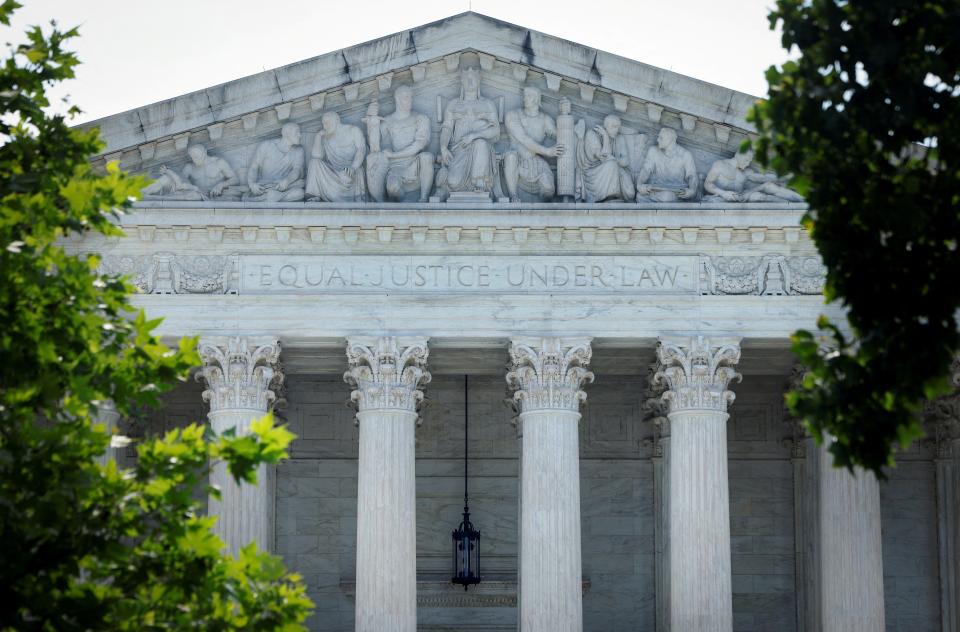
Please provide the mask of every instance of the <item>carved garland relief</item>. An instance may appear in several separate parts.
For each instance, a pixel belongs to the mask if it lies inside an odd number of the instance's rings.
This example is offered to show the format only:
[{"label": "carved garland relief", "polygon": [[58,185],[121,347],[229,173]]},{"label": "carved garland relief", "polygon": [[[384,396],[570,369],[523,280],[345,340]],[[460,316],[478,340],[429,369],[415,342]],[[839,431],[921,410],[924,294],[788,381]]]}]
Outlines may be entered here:
[{"label": "carved garland relief", "polygon": [[606,202],[802,202],[802,198],[772,175],[752,169],[753,152],[749,150],[713,162],[704,177],[698,170],[691,151],[679,144],[676,130],[663,126],[652,143],[646,135],[624,125],[617,114],[609,114],[596,126],[573,116],[569,99],[561,98],[556,119],[542,111],[540,89],[522,86],[522,107],[503,113],[503,97],[496,101],[482,94],[480,68],[464,67],[460,73],[460,95],[444,104],[438,96],[439,148],[436,155],[429,150],[433,131],[430,117],[413,109],[413,89],[402,85],[393,92],[394,112],[381,117],[378,101],[373,101],[360,121],[363,127],[344,123],[337,112],[327,111],[320,116],[322,125],[308,148],[303,145],[300,125],[291,121],[282,126],[280,136],[255,145],[247,169],[238,173],[225,158],[211,155],[203,145],[195,144],[186,149],[189,163],[178,172],[164,164],[160,167],[155,180],[142,191],[145,200],[284,202],[394,202],[403,200],[474,202],[512,201],[601,203]]}]

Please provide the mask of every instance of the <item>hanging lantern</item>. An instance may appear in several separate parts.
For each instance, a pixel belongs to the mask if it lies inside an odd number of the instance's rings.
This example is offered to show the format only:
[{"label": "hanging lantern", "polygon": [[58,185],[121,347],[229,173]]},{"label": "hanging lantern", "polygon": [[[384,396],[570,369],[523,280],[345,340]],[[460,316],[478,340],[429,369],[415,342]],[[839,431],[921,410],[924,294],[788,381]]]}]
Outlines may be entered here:
[{"label": "hanging lantern", "polygon": [[451,583],[462,585],[466,591],[470,585],[480,583],[480,532],[474,528],[470,520],[468,496],[468,378],[465,374],[464,381],[465,428],[464,477],[464,504],[463,519],[457,530],[452,532],[453,542],[453,565],[454,575]]}]

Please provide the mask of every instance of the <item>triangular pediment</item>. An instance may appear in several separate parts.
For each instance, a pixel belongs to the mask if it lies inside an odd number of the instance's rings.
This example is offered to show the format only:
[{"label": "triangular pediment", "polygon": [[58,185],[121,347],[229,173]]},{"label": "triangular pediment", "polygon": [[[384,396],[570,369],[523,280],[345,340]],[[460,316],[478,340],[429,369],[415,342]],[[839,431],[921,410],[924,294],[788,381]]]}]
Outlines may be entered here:
[{"label": "triangular pediment", "polygon": [[[372,98],[389,99],[391,89],[406,83],[414,86],[419,108],[431,92],[444,93],[456,85],[460,53],[470,50],[480,54],[485,96],[515,97],[518,104],[521,85],[542,87],[546,111],[554,97],[567,96],[573,101],[574,113],[618,113],[628,126],[654,128],[662,123],[677,128],[682,137],[699,138],[728,154],[752,128],[745,117],[755,97],[471,12],[357,45],[90,122],[82,127],[98,126],[107,145],[105,153],[119,159],[119,152],[143,149],[146,164],[168,142],[182,148],[186,142],[204,140],[216,144],[232,136],[235,126],[248,138],[269,134],[274,123],[288,119],[307,124],[309,118],[319,118],[319,110],[337,109],[349,123],[351,110],[362,111]],[[135,166],[135,156],[123,156],[124,166]]]},{"label": "triangular pediment", "polygon": [[[187,146],[199,143],[242,175],[251,163],[258,144],[279,137],[282,125],[297,122],[302,133],[301,145],[309,151],[325,112],[336,112],[344,123],[363,129],[368,108],[375,102],[382,117],[394,111],[393,91],[407,85],[413,93],[414,110],[429,117],[432,138],[427,150],[438,156],[443,107],[460,94],[460,70],[467,66],[480,68],[482,97],[495,102],[502,127],[505,113],[522,107],[522,88],[535,87],[541,91],[542,111],[556,119],[562,99],[570,102],[573,117],[588,130],[603,123],[604,117],[612,113],[619,117],[639,160],[664,126],[677,131],[678,144],[691,152],[700,180],[716,160],[730,157],[754,129],[745,119],[755,97],[470,12],[406,31],[88,123],[82,127],[99,127],[107,148],[94,164],[118,159],[123,168],[156,177],[163,165],[175,171],[188,164]],[[494,149],[499,159],[510,147],[510,137],[503,132]]]}]

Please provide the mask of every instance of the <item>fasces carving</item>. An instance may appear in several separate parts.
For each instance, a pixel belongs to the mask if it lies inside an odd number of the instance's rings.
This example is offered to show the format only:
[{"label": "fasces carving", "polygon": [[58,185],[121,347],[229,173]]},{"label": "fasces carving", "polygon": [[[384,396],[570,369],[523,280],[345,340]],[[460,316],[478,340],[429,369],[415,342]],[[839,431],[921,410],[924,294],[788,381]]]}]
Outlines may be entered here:
[{"label": "fasces carving", "polygon": [[367,160],[366,174],[369,193],[372,200],[382,202],[386,200],[402,200],[404,195],[412,191],[418,191],[420,202],[427,202],[432,189],[434,177],[434,155],[426,150],[431,139],[430,121],[428,116],[412,110],[413,96],[412,89],[405,85],[394,90],[395,112],[385,117],[379,117],[377,102],[372,103],[363,120],[366,124],[370,150]]},{"label": "fasces carving", "polygon": [[480,91],[480,70],[469,66],[461,71],[461,92],[459,98],[451,100],[444,110],[440,138],[440,167],[436,180],[438,192],[443,197],[455,192],[496,193],[495,189],[499,188],[499,176],[493,146],[500,136],[500,129],[498,109],[492,100],[482,97]]},{"label": "fasces carving", "polygon": [[315,135],[306,180],[305,193],[309,200],[332,202],[355,202],[364,200],[366,191],[365,180],[362,167],[366,154],[366,143],[359,128],[353,125],[343,124],[337,112],[325,112],[322,117],[322,129]]},{"label": "fasces carving", "polygon": [[182,256],[172,253],[164,252],[150,255],[136,256],[107,256],[103,258],[100,267],[100,274],[127,276],[132,284],[141,292],[147,294],[238,294],[237,271],[237,255],[223,256]]},{"label": "fasces carving", "polygon": [[518,404],[521,413],[533,410],[556,409],[578,411],[580,403],[586,400],[586,394],[581,388],[594,380],[594,374],[587,369],[592,356],[590,338],[572,338],[547,337],[535,339],[525,338],[512,339],[509,351],[510,365],[506,378],[508,386],[516,391],[512,397]]},{"label": "fasces carving", "polygon": [[797,193],[778,183],[775,175],[762,173],[750,168],[754,155],[753,150],[748,148],[727,159],[722,159],[714,162],[707,174],[704,184],[704,200],[713,201],[742,202],[802,202],[803,198]]},{"label": "fasces carving", "polygon": [[812,295],[821,294],[825,285],[826,269],[819,258],[815,256],[800,256],[764,255],[765,256],[719,257],[703,256],[704,292],[708,294],[749,295]]},{"label": "fasces carving", "polygon": [[606,116],[602,124],[587,130],[582,119],[577,126],[577,133],[579,140],[577,150],[577,184],[578,198],[587,202],[622,201],[632,201],[635,195],[634,178],[630,169],[631,161],[631,153],[625,135],[621,134],[622,124],[620,117],[611,114]]},{"label": "fasces carving", "polygon": [[281,129],[281,138],[265,141],[257,146],[247,173],[247,183],[250,190],[242,197],[246,201],[283,202],[303,201],[305,193],[304,186],[305,156],[301,141],[300,127],[295,123],[286,123]]},{"label": "fasces carving", "polygon": [[677,144],[677,132],[670,128],[662,128],[658,134],[656,146],[649,148],[636,180],[636,191],[637,201],[667,202],[692,201],[697,198],[699,179],[692,153]]},{"label": "fasces carving", "polygon": [[351,400],[356,403],[360,412],[373,409],[397,409],[414,412],[423,398],[422,387],[430,382],[431,376],[426,367],[429,352],[425,338],[405,340],[386,336],[374,338],[363,337],[348,339],[346,351],[349,368],[343,379],[354,388],[351,394]]},{"label": "fasces carving", "polygon": [[209,404],[212,413],[224,410],[246,409],[266,412],[276,398],[275,390],[284,378],[279,366],[280,344],[276,338],[218,337],[201,338],[197,348],[204,365],[195,377],[205,382],[207,388],[202,394],[203,400]]},{"label": "fasces carving", "polygon": [[661,397],[669,403],[669,413],[688,410],[708,410],[725,412],[728,405],[734,401],[736,395],[726,388],[732,380],[740,381],[741,375],[732,368],[740,359],[740,343],[725,342],[714,343],[708,338],[697,336],[679,341],[661,340],[657,348],[657,358],[661,366],[653,378],[657,382],[664,381],[668,388]]},{"label": "fasces carving", "polygon": [[556,145],[564,148],[563,153],[557,156],[557,189],[556,193],[562,201],[571,201],[576,196],[576,180],[577,154],[574,150],[577,146],[575,120],[572,114],[572,106],[569,98],[563,97],[559,103],[559,113],[556,123],[557,130]]},{"label": "fasces carving", "polygon": [[538,201],[548,201],[553,198],[556,188],[553,174],[549,165],[545,159],[564,155],[566,147],[558,141],[551,148],[543,144],[547,138],[557,138],[557,128],[553,119],[541,111],[541,92],[535,88],[527,87],[523,89],[523,109],[509,111],[506,115],[505,124],[511,143],[510,148],[503,157],[503,168],[507,191],[511,201],[516,202],[520,201],[519,190],[531,193]]}]

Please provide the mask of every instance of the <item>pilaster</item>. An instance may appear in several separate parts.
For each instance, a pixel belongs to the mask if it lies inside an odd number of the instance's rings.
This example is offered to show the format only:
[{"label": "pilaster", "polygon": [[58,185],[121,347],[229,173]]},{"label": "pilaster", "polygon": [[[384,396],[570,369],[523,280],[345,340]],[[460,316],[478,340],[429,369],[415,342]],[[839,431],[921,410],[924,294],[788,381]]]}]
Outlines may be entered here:
[{"label": "pilaster", "polygon": [[578,424],[580,419],[579,406],[587,398],[582,386],[593,381],[594,375],[587,369],[592,355],[589,338],[518,338],[511,340],[509,369],[506,378],[520,412],[518,423],[521,428],[520,575],[519,629],[525,632],[578,632],[582,630],[582,582]]},{"label": "pilaster", "polygon": [[[251,422],[267,414],[276,398],[275,391],[283,381],[283,375],[279,367],[280,343],[276,337],[215,337],[201,338],[198,348],[203,364],[197,376],[207,387],[201,395],[210,406],[209,419],[214,430],[219,434],[233,428],[239,437],[249,432]],[[256,542],[262,550],[271,551],[274,547],[275,497],[275,467],[262,465],[257,470],[257,485],[242,482],[238,484],[228,472],[224,462],[213,463],[209,481],[220,489],[220,499],[210,496],[208,510],[219,518],[213,530],[225,541],[228,551],[234,554],[250,542]]]},{"label": "pilaster", "polygon": [[734,399],[734,393],[727,388],[730,382],[741,377],[733,368],[740,358],[739,339],[711,339],[696,337],[661,339],[656,352],[660,367],[654,379],[667,385],[662,397],[669,405],[668,419],[670,427],[668,537],[670,584],[670,628],[686,632],[720,632],[732,630],[732,592],[726,422],[728,418],[727,407]]},{"label": "pilaster", "polygon": [[655,614],[657,632],[670,632],[670,574],[669,539],[670,482],[669,478],[670,458],[670,438],[669,405],[663,398],[666,383],[655,378],[660,364],[655,362],[648,367],[647,384],[643,395],[641,407],[645,420],[654,425],[654,449],[652,458],[654,477],[655,571]]},{"label": "pilaster", "polygon": [[426,338],[409,339],[390,337],[356,337],[348,340],[346,351],[349,368],[343,379],[354,388],[350,398],[356,404],[359,435],[356,590],[356,631],[361,632],[416,632],[416,521],[415,432],[418,416],[417,408],[423,397],[422,388],[432,379],[426,368],[428,350]]},{"label": "pilaster", "polygon": [[928,428],[934,437],[937,491],[938,531],[940,570],[941,612],[944,632],[960,632],[960,356],[953,361],[952,369],[953,393],[929,403],[925,410]]}]

